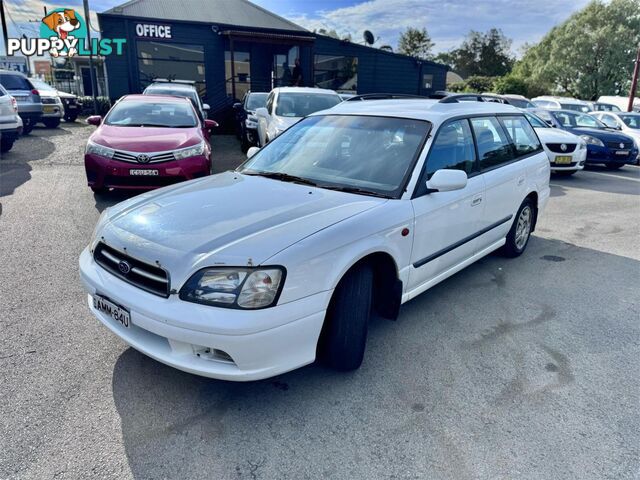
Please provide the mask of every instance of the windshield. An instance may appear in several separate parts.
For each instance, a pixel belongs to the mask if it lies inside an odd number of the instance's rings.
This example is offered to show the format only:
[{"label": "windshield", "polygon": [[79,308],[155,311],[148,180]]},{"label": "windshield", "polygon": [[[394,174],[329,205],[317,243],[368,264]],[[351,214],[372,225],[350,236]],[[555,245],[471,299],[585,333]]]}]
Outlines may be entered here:
[{"label": "windshield", "polygon": [[237,170],[244,174],[275,173],[298,177],[316,184],[320,187],[331,188],[357,189],[359,194],[374,193],[390,197],[399,197],[403,191],[405,180],[431,127],[429,122],[409,119],[361,116],[328,115],[307,118],[288,129],[256,154]]},{"label": "windshield", "polygon": [[527,100],[521,99],[512,98],[508,98],[508,103],[515,107],[523,109],[528,108],[536,108],[536,105],[535,105],[531,102]]},{"label": "windshield", "polygon": [[259,108],[262,108],[266,106],[266,100],[269,93],[251,93],[248,97],[246,103],[245,109],[250,111],[254,111]]},{"label": "windshield", "polygon": [[159,95],[164,95],[175,96],[183,98],[187,98],[191,100],[193,104],[197,107],[197,103],[198,97],[196,91],[184,90],[176,90],[168,88],[152,88],[145,90],[144,94]]},{"label": "windshield", "polygon": [[184,128],[195,127],[197,122],[191,105],[183,101],[167,102],[157,101],[159,102],[129,100],[125,100],[116,104],[109,113],[105,120],[106,125],[126,127],[138,127],[143,126],[152,127]]},{"label": "windshield", "polygon": [[560,103],[562,109],[570,110],[580,112],[586,113],[590,111],[590,110],[589,106],[580,104],[572,103]]},{"label": "windshield", "polygon": [[0,74],[0,83],[8,90],[31,90],[34,88],[29,81],[24,77],[20,75],[14,74]]},{"label": "windshield", "polygon": [[53,91],[55,92],[55,88],[44,82],[40,80],[36,79],[30,79],[31,83],[33,84],[36,89],[42,90]]},{"label": "windshield", "polygon": [[604,124],[591,115],[567,112],[553,112],[552,114],[559,123],[564,127],[572,128],[581,127],[595,128],[599,129],[606,128]]},{"label": "windshield", "polygon": [[619,117],[629,128],[634,129],[640,129],[640,114],[618,114]]},{"label": "windshield", "polygon": [[525,113],[525,115],[529,121],[532,126],[536,128],[548,128],[550,127],[546,122],[534,115],[529,113]]},{"label": "windshield", "polygon": [[277,102],[276,115],[286,117],[304,117],[318,111],[331,108],[341,102],[340,97],[336,94],[324,94],[312,93],[293,92],[289,93],[281,93],[278,98]]}]

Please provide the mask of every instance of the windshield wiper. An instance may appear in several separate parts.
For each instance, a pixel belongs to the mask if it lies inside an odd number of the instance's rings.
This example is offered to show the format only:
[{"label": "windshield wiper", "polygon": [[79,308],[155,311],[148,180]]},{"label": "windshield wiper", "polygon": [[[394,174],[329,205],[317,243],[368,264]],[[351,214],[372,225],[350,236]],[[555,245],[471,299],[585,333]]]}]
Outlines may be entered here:
[{"label": "windshield wiper", "polygon": [[253,171],[247,171],[243,172],[240,172],[247,175],[260,176],[286,182],[298,183],[313,186],[317,186],[316,182],[305,178],[296,176],[281,172],[254,171]]},{"label": "windshield wiper", "polygon": [[382,198],[389,199],[393,198],[392,196],[360,188],[356,187],[346,186],[332,186],[322,185],[319,187],[327,189],[344,192],[364,195]]}]

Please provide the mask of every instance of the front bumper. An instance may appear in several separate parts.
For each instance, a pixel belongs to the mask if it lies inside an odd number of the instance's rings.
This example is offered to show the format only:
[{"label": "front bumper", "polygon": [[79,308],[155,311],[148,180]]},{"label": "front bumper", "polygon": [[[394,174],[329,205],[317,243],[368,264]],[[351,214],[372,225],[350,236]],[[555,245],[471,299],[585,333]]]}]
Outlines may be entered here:
[{"label": "front bumper", "polygon": [[553,160],[558,156],[563,156],[563,154],[554,153],[552,152],[548,153],[551,159],[550,167],[552,172],[572,171],[576,171],[583,170],[585,165],[587,154],[587,149],[578,149],[571,154],[572,160],[570,164],[556,164]]},{"label": "front bumper", "polygon": [[44,104],[43,107],[42,119],[49,118],[63,118],[65,112],[63,106],[58,104]]},{"label": "front bumper", "polygon": [[[317,343],[324,319],[331,292],[323,292],[292,302],[266,309],[249,311],[218,308],[185,302],[173,295],[166,299],[146,292],[115,277],[96,264],[88,247],[80,255],[80,277],[88,296],[89,308],[97,319],[132,347],[156,360],[185,372],[222,380],[247,381],[268,378],[310,364],[315,360]],[[97,293],[130,310],[131,321],[128,329],[93,307],[92,296]],[[230,358],[225,359],[213,354],[216,350],[226,353]]]},{"label": "front bumper", "polygon": [[[209,175],[211,170],[211,162],[209,158],[203,155],[179,160],[158,163],[138,164],[114,160],[94,154],[85,154],[85,168],[89,187],[97,188],[108,188],[142,190],[147,190],[161,187],[184,181],[202,177]],[[146,170],[158,170],[158,175],[148,176],[130,176],[130,170]]]},{"label": "front bumper", "polygon": [[[608,147],[602,147],[594,145],[588,145],[586,163],[589,164],[619,164],[617,165],[631,164],[635,163],[638,151],[635,147],[629,150],[619,150]],[[620,151],[628,152],[625,154],[619,154]]]}]

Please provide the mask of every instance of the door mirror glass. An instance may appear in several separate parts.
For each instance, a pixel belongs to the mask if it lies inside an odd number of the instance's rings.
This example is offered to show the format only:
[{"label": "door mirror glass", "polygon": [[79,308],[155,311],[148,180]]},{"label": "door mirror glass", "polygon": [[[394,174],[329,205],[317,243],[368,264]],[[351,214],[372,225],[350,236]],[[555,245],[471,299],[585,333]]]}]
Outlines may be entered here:
[{"label": "door mirror glass", "polygon": [[102,117],[98,115],[92,115],[94,116],[89,116],[86,121],[87,121],[88,124],[95,126],[99,126],[102,122]]},{"label": "door mirror glass", "polygon": [[255,147],[250,147],[247,152],[247,159],[249,159],[255,155],[260,149],[261,148],[257,147],[253,146]]},{"label": "door mirror glass", "polygon": [[242,109],[242,103],[238,102],[237,102],[233,104],[233,108],[236,110],[238,110]]},{"label": "door mirror glass", "polygon": [[209,111],[210,109],[210,105],[206,103],[205,102],[202,106],[203,110],[205,111]]},{"label": "door mirror glass", "polygon": [[431,192],[444,192],[460,190],[466,187],[468,179],[466,172],[460,170],[442,169],[436,171],[427,182],[427,189]]}]

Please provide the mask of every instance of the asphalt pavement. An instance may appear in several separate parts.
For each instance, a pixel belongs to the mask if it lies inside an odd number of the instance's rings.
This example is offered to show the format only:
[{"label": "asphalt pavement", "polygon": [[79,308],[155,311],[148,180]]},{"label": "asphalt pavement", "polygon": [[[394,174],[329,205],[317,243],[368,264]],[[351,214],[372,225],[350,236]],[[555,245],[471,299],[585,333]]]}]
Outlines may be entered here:
[{"label": "asphalt pavement", "polygon": [[[90,315],[78,276],[78,256],[88,242],[101,209],[128,196],[120,194],[95,196],[86,185],[81,155],[92,126],[64,123],[56,130],[37,129],[0,160],[0,479],[161,478],[254,479],[640,479],[640,168],[631,166],[615,172],[596,169],[567,178],[552,178],[552,198],[525,255],[515,260],[490,255],[405,305],[397,322],[378,320],[372,325],[364,364],[356,373],[338,373],[313,365],[269,380],[239,384],[201,378],[169,368],[129,348]],[[235,138],[216,136],[213,143],[219,171],[243,160]]]}]

